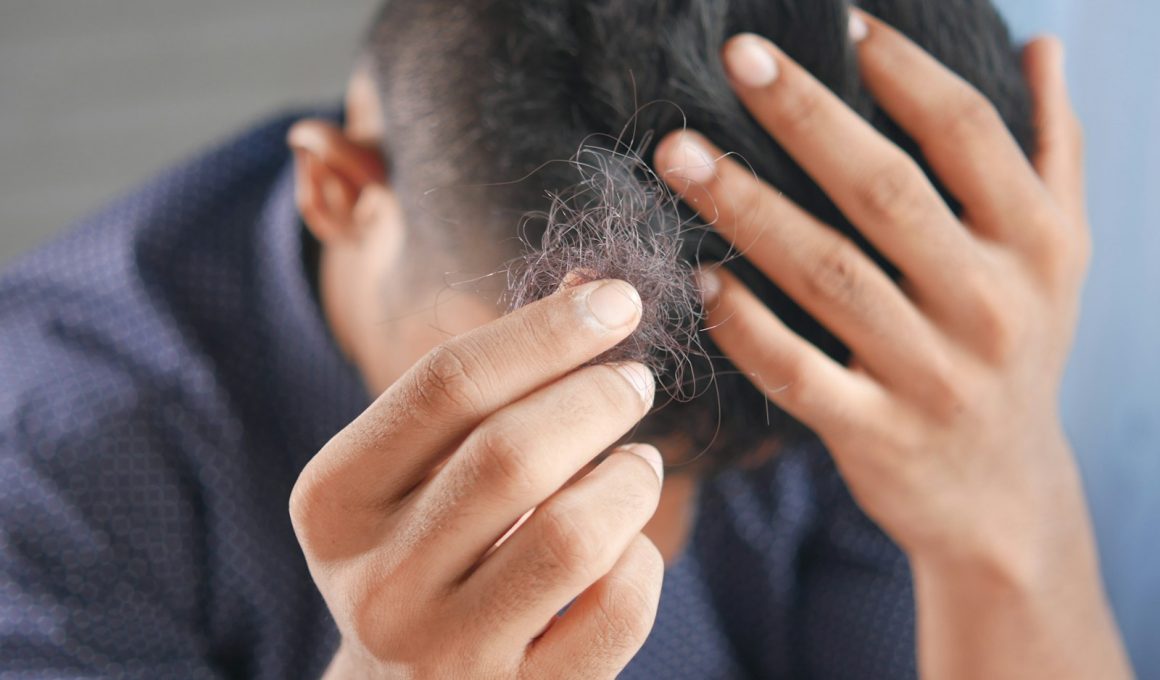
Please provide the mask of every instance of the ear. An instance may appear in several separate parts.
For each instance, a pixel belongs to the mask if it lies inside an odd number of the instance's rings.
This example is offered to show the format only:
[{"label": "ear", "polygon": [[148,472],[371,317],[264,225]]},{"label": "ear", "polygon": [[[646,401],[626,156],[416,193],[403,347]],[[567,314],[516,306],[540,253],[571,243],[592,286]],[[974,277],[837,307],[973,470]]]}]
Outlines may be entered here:
[{"label": "ear", "polygon": [[289,131],[288,143],[295,155],[296,196],[298,207],[310,230],[319,241],[326,244],[346,239],[357,239],[359,235],[356,206],[370,188],[386,186],[385,172],[383,160],[378,149],[356,143],[342,130],[328,121],[313,119],[298,121]]}]

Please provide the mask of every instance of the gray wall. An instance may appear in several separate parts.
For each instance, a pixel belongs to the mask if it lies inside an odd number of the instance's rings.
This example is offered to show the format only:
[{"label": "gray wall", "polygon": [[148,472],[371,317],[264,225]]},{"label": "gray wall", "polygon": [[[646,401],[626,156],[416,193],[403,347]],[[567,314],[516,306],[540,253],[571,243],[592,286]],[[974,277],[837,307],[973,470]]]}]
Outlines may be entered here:
[{"label": "gray wall", "polygon": [[186,0],[0,0],[0,265],[152,173],[262,115],[283,106],[333,99],[340,96],[358,39],[378,0]]}]

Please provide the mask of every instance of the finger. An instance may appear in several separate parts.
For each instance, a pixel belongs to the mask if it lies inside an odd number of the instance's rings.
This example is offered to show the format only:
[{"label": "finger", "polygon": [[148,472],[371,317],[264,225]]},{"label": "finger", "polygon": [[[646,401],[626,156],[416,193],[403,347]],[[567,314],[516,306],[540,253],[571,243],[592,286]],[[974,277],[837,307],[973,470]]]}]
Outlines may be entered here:
[{"label": "finger", "polygon": [[993,104],[980,92],[896,30],[859,11],[852,15],[870,24],[867,37],[857,45],[863,79],[881,107],[915,140],[936,174],[962,204],[971,226],[989,237],[1035,248],[1037,235],[1033,232],[1046,198],[1044,187]]},{"label": "finger", "polygon": [[379,508],[416,487],[459,440],[488,415],[569,372],[616,345],[633,331],[641,316],[641,301],[635,290],[625,282],[596,282],[565,290],[451,340],[424,357],[375,401],[368,409],[327,444],[311,462],[299,483],[307,500],[314,490],[334,489],[344,507]]},{"label": "finger", "polygon": [[831,442],[851,432],[869,432],[877,427],[878,404],[885,398],[882,388],[865,374],[852,372],[803,339],[777,319],[761,301],[732,275],[724,270],[718,270],[715,274],[703,279],[703,285],[712,301],[707,302],[707,327],[714,341],[738,368],[774,403],[818,434],[824,441]]},{"label": "finger", "polygon": [[662,586],[664,566],[659,550],[643,535],[637,534],[612,570],[581,595],[528,649],[524,667],[527,677],[587,680],[591,678],[615,677],[635,656],[647,638],[654,624]]},{"label": "finger", "polygon": [[1077,228],[1086,228],[1086,220],[1083,137],[1081,125],[1070,100],[1064,72],[1064,48],[1057,38],[1047,37],[1030,42],[1024,51],[1024,68],[1033,98],[1037,144],[1034,160],[1036,170],[1054,197],[1068,212]]},{"label": "finger", "polygon": [[673,181],[674,188],[708,220],[723,237],[798,303],[847,344],[870,371],[892,385],[911,386],[918,380],[915,346],[925,346],[933,340],[933,329],[887,274],[848,238],[822,223],[730,159],[698,135],[687,133],[667,138],[657,150],[657,163],[663,173],[682,164],[684,158],[697,154],[716,159],[715,172],[702,183]]},{"label": "finger", "polygon": [[768,41],[752,34],[731,39],[723,52],[736,92],[752,114],[828,195],[862,234],[898,268],[912,285],[934,296],[948,289],[947,283],[975,264],[973,237],[964,229],[914,159],[888,140],[817,80]]},{"label": "finger", "polygon": [[660,455],[653,446],[635,445],[617,450],[582,479],[552,496],[506,541],[487,557],[462,585],[460,592],[466,607],[497,638],[526,643],[538,635],[557,612],[610,571],[656,511],[661,488]]},{"label": "finger", "polygon": [[651,372],[641,364],[631,363],[612,366],[594,366],[576,372],[493,414],[472,432],[439,472],[415,497],[408,514],[416,519],[417,526],[440,528],[423,539],[426,553],[432,557],[432,563],[423,569],[435,579],[460,580],[521,516],[547,499],[602,452],[612,446],[644,416],[652,405],[655,381]]}]

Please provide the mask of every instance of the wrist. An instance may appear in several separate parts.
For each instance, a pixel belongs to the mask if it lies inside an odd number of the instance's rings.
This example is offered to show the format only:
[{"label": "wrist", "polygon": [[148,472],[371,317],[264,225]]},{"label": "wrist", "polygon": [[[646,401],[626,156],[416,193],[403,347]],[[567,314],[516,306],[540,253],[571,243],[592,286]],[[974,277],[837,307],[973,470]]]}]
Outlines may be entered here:
[{"label": "wrist", "polygon": [[1061,427],[1045,426],[1035,430],[1049,433],[1024,449],[1036,452],[1025,465],[1015,467],[992,493],[985,489],[968,500],[961,499],[946,526],[951,529],[901,541],[915,572],[926,574],[931,582],[946,582],[980,592],[1006,596],[1017,595],[1022,599],[1042,599],[1059,587],[1069,590],[1078,581],[1100,584],[1098,553],[1078,467]]},{"label": "wrist", "polygon": [[1067,546],[1054,546],[1046,550],[1026,550],[1019,554],[930,554],[911,557],[917,608],[920,668],[924,677],[953,678],[1053,678],[1132,678],[1132,672],[1102,586],[1091,530],[1076,530]]}]

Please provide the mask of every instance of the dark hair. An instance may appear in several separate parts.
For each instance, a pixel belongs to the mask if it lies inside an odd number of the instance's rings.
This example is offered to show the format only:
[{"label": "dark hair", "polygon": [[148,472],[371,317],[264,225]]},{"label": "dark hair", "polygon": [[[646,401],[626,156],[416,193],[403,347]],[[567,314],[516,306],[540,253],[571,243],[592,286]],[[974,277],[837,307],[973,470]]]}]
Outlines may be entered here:
[{"label": "dark hair", "polygon": [[[386,156],[408,220],[444,225],[421,231],[442,248],[486,253],[489,258],[518,258],[512,293],[518,304],[552,292],[565,270],[580,262],[595,276],[624,278],[641,287],[647,312],[642,334],[621,355],[647,360],[663,372],[662,383],[685,398],[658,408],[635,435],[679,434],[717,466],[770,442],[790,443],[809,433],[773,406],[695,330],[697,308],[689,303],[691,262],[725,258],[729,249],[656,185],[645,164],[660,136],[685,125],[705,134],[723,149],[738,152],[756,173],[810,212],[852,237],[894,276],[894,270],[862,240],[831,202],[740,105],[726,80],[719,52],[729,36],[746,31],[769,37],[889,137],[921,161],[915,146],[877,107],[861,85],[847,36],[848,0],[388,0],[370,32],[369,48],[384,110]],[[1033,140],[1028,93],[1008,31],[989,0],[865,0],[857,4],[904,32],[993,100],[1018,141],[1026,150]],[[843,345],[742,259],[728,263],[791,328],[842,362],[849,358]],[[670,267],[663,282],[632,253],[644,243],[647,264],[665,260]],[[568,258],[595,245],[603,247],[595,258]]]}]

